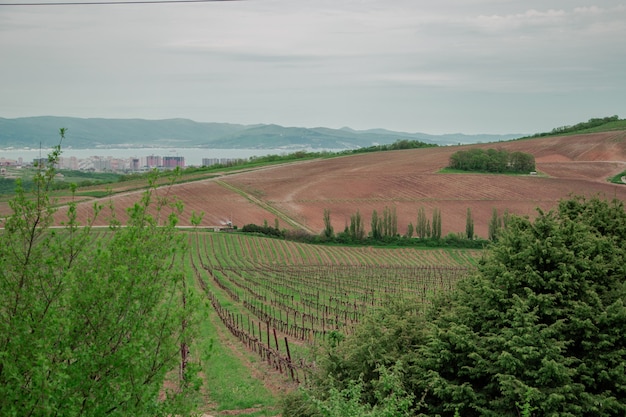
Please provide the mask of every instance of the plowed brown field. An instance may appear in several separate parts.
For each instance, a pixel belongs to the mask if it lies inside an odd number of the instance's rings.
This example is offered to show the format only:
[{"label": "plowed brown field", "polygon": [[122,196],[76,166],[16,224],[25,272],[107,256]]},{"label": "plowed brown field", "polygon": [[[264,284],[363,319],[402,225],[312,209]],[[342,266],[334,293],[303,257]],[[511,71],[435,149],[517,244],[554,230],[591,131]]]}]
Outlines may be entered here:
[{"label": "plowed brown field", "polygon": [[[188,225],[192,210],[205,212],[202,226],[218,226],[230,219],[239,226],[249,223],[262,224],[265,220],[272,226],[277,218],[281,228],[302,228],[317,234],[323,229],[323,210],[329,209],[335,231],[342,231],[357,210],[361,212],[367,231],[373,209],[381,214],[385,206],[396,207],[399,233],[405,233],[409,221],[415,224],[418,210],[423,205],[429,218],[433,208],[440,208],[442,215],[442,234],[464,232],[467,208],[472,210],[476,235],[487,237],[488,223],[494,207],[502,214],[506,209],[511,213],[534,216],[537,208],[550,209],[561,199],[571,194],[601,195],[626,201],[626,185],[609,184],[606,179],[626,169],[626,131],[534,139],[496,143],[382,152],[286,164],[173,186],[169,191],[183,200],[186,209],[180,224]],[[532,153],[535,157],[538,175],[439,174],[439,170],[447,166],[452,152],[473,147],[495,148]],[[138,199],[138,192],[112,197],[119,216],[123,219],[123,209]],[[88,216],[90,204],[80,204],[80,216]]]}]

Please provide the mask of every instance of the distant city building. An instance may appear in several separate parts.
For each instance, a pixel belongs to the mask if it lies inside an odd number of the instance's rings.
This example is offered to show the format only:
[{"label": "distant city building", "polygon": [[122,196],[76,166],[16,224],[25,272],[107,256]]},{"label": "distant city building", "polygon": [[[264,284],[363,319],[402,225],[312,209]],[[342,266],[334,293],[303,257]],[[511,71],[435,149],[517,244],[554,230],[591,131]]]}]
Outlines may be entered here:
[{"label": "distant city building", "polygon": [[163,166],[162,157],[160,156],[151,155],[146,157],[145,156],[146,163],[145,161],[145,166],[149,168],[155,168]]},{"label": "distant city building", "polygon": [[206,166],[206,167],[214,165],[219,164],[219,158],[202,158],[202,166]]},{"label": "distant city building", "polygon": [[178,167],[183,168],[185,167],[184,158],[185,157],[179,156],[164,156],[162,160],[163,163],[162,166],[167,169],[170,169]]},{"label": "distant city building", "polygon": [[61,157],[60,160],[59,164],[61,169],[78,170],[79,168],[79,163],[78,159],[74,156],[70,157]]},{"label": "distant city building", "polygon": [[231,166],[243,161],[242,159],[238,158],[203,158],[202,161],[202,166],[206,166],[206,167],[218,164],[220,164],[224,166]]},{"label": "distant city building", "polygon": [[107,159],[94,159],[93,162],[93,167],[95,171],[112,171],[111,160]]},{"label": "distant city building", "polygon": [[1,158],[0,159],[0,166],[14,166],[21,165],[21,160],[19,163],[16,161],[11,159]]},{"label": "distant city building", "polygon": [[42,168],[46,166],[48,161],[47,158],[37,158],[33,159],[33,166],[36,166]]},{"label": "distant city building", "polygon": [[138,171],[140,168],[140,159],[136,158],[132,158],[128,161],[130,161],[130,164],[129,169],[133,171]]}]

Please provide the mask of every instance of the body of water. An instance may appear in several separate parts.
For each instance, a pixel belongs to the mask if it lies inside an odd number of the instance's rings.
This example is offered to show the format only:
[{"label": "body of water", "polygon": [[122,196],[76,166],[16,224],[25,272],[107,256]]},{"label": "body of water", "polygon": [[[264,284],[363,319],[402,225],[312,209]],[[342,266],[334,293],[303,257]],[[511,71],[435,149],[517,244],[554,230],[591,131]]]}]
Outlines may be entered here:
[{"label": "body of water", "polygon": [[[118,159],[137,158],[144,158],[148,156],[180,156],[185,157],[185,166],[202,166],[202,158],[219,158],[246,159],[254,156],[279,155],[283,155],[295,152],[298,150],[274,149],[218,149],[196,148],[106,148],[84,149],[68,149],[63,149],[62,158],[76,157],[78,159],[87,159],[94,156],[103,157],[110,157]],[[34,159],[41,157],[45,158],[51,149],[0,149],[0,158],[4,158],[13,160],[17,160],[21,157],[24,162],[30,162]],[[303,149],[306,151],[313,151],[310,149]]]}]

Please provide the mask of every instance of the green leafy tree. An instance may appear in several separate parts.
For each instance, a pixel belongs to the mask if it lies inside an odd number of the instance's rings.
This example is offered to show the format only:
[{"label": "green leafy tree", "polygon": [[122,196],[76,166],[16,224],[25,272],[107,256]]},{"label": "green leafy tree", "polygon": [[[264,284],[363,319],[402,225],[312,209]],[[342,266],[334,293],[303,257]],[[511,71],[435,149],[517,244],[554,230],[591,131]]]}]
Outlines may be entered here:
[{"label": "green leafy tree", "polygon": [[383,212],[382,231],[382,235],[386,237],[394,237],[398,234],[397,225],[397,218],[396,209],[394,206],[393,208],[385,207]]},{"label": "green leafy tree", "polygon": [[[414,396],[411,392],[414,385],[413,379],[418,376],[414,371],[415,347],[425,343],[427,326],[420,308],[413,303],[398,299],[390,299],[383,307],[370,312],[352,334],[339,343],[330,343],[321,351],[316,359],[319,365],[311,378],[311,384],[303,391],[297,391],[286,401],[282,416],[288,417],[298,417],[326,415],[331,416],[358,416],[373,415],[396,416],[409,415],[414,402]],[[317,399],[311,404],[311,398]]]},{"label": "green leafy tree", "polygon": [[334,236],[334,231],[331,220],[331,214],[329,209],[324,209],[323,219],[324,223],[324,227],[323,236],[328,239],[332,239]]},{"label": "green leafy tree", "polygon": [[[62,229],[51,229],[55,213],[49,192],[55,173],[54,167],[61,153],[59,144],[34,178],[34,186],[30,194],[18,184],[15,196],[10,203],[12,214],[6,218],[0,238],[0,415],[13,416],[150,416],[188,413],[192,404],[187,396],[197,388],[193,375],[195,366],[187,366],[186,353],[195,328],[194,309],[194,293],[184,285],[184,277],[176,265],[184,247],[182,236],[174,231],[181,206],[159,195],[155,188],[148,189],[140,200],[128,210],[128,224],[121,228],[114,218],[109,232],[96,238],[91,232],[91,224],[103,209],[96,205],[91,219],[84,225],[78,224],[75,202],[70,203]],[[178,368],[183,374],[173,390],[165,390],[163,384],[167,373]]]},{"label": "green leafy tree", "polygon": [[516,152],[510,153],[504,150],[475,148],[456,152],[450,156],[450,168],[471,171],[477,171],[501,173],[504,172],[527,172],[534,171],[535,167],[535,161],[533,155],[520,152]]},{"label": "green leafy tree", "polygon": [[474,221],[472,215],[471,209],[469,208],[467,209],[466,220],[466,237],[471,240],[474,238]]},{"label": "green leafy tree", "polygon": [[507,229],[508,227],[509,221],[511,216],[508,210],[509,209],[505,209],[504,213],[502,217],[502,221],[501,224],[503,229]]},{"label": "green leafy tree", "polygon": [[371,220],[371,237],[375,240],[380,240],[383,235],[383,228],[382,222],[379,218],[377,211],[374,209],[372,213]]},{"label": "green leafy tree", "polygon": [[420,207],[418,210],[416,225],[415,229],[416,231],[417,236],[422,239],[428,237],[426,236],[430,233],[427,233],[427,219],[424,207]]},{"label": "green leafy tree", "polygon": [[432,219],[432,233],[431,231],[432,238],[436,239],[440,239],[442,235],[441,213],[440,209],[436,208],[433,210]]},{"label": "green leafy tree", "polygon": [[407,226],[407,228],[406,237],[411,238],[413,237],[414,231],[414,226],[412,222],[408,222],[410,223]]},{"label": "green leafy tree", "polygon": [[502,228],[502,220],[499,216],[496,208],[493,208],[491,217],[488,226],[488,239],[494,242],[497,241],[499,233]]},{"label": "green leafy tree", "polygon": [[365,232],[363,220],[358,209],[357,208],[357,212],[351,216],[350,222],[349,233],[350,238],[354,241],[359,241],[363,240],[365,236]]},{"label": "green leafy tree", "polygon": [[334,379],[330,379],[330,387],[328,391],[328,397],[323,399],[313,397],[305,391],[305,396],[313,403],[318,414],[322,417],[394,417],[411,416],[411,406],[413,399],[413,394],[407,393],[402,383],[401,375],[402,371],[402,363],[398,362],[391,370],[381,365],[377,370],[381,376],[375,383],[377,399],[376,404],[372,405],[362,400],[363,390],[363,382],[351,380],[346,388],[339,390],[334,385]]},{"label": "green leafy tree", "polygon": [[462,416],[515,416],[535,410],[535,416],[624,416],[626,411],[626,287],[623,282],[626,271],[626,214],[622,202],[577,198],[560,202],[558,210],[540,214],[534,221],[512,216],[507,230],[501,233],[489,256],[480,264],[478,275],[460,283],[457,291],[439,302],[426,318],[434,323],[429,341],[420,348],[416,372],[424,376],[416,393],[425,395],[422,411],[429,415],[452,415],[457,408]]}]

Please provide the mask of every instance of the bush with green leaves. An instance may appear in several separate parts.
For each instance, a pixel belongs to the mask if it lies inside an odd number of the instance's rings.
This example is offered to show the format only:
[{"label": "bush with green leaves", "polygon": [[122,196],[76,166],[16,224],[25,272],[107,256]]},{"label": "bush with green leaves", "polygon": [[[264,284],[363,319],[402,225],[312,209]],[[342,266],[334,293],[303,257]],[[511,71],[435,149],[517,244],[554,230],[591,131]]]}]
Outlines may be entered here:
[{"label": "bush with green leaves", "polygon": [[[179,206],[173,206],[153,188],[149,188],[138,202],[128,210],[128,221],[123,227],[114,220],[108,232],[94,234],[91,225],[94,218],[101,214],[102,207],[94,205],[94,216],[86,224],[78,225],[76,203],[70,203],[63,228],[53,228],[55,210],[48,194],[55,173],[53,167],[60,154],[60,145],[51,154],[46,168],[42,168],[34,179],[35,186],[30,193],[18,186],[15,197],[10,203],[13,213],[5,219],[0,235],[0,416],[156,416],[188,413],[193,407],[192,399],[198,387],[194,366],[186,366],[187,350],[195,328],[193,291],[186,286],[182,272],[176,268],[176,261],[185,247],[180,234],[175,231]],[[172,389],[164,388],[166,377],[170,380]]]},{"label": "bush with green leaves", "polygon": [[[297,391],[286,398],[283,414],[286,417],[309,417],[333,414],[320,414],[320,407],[333,408],[338,416],[343,402],[362,412],[381,412],[389,409],[388,391],[381,391],[383,380],[390,376],[386,373],[391,372],[392,376],[387,382],[394,381],[395,401],[410,406],[407,410],[407,416],[413,405],[414,396],[412,392],[415,385],[412,372],[415,360],[415,348],[426,342],[426,327],[421,308],[415,304],[390,298],[385,306],[374,310],[365,317],[361,325],[357,327],[354,334],[346,337],[336,332],[331,333],[328,344],[317,353],[316,361],[318,365],[317,370],[311,377],[310,383],[305,392]],[[356,412],[348,415],[360,415]],[[315,398],[314,404],[310,401]]]},{"label": "bush with green leaves", "polygon": [[527,173],[535,171],[535,160],[533,155],[517,151],[512,153],[502,149],[492,149],[472,148],[467,150],[458,151],[450,156],[450,168],[468,171],[491,172],[499,173],[508,172],[523,172]]},{"label": "bush with green leaves", "polygon": [[463,416],[491,416],[516,415],[526,398],[538,415],[567,416],[623,416],[626,412],[626,248],[626,215],[622,202],[575,197],[561,202],[556,210],[547,213],[541,212],[534,221],[517,217],[511,217],[509,227],[499,235],[499,240],[479,269],[479,274],[461,283],[458,289],[429,313],[433,328],[428,342],[419,349],[420,371],[423,375],[421,386],[429,413],[450,413],[458,408]]}]

